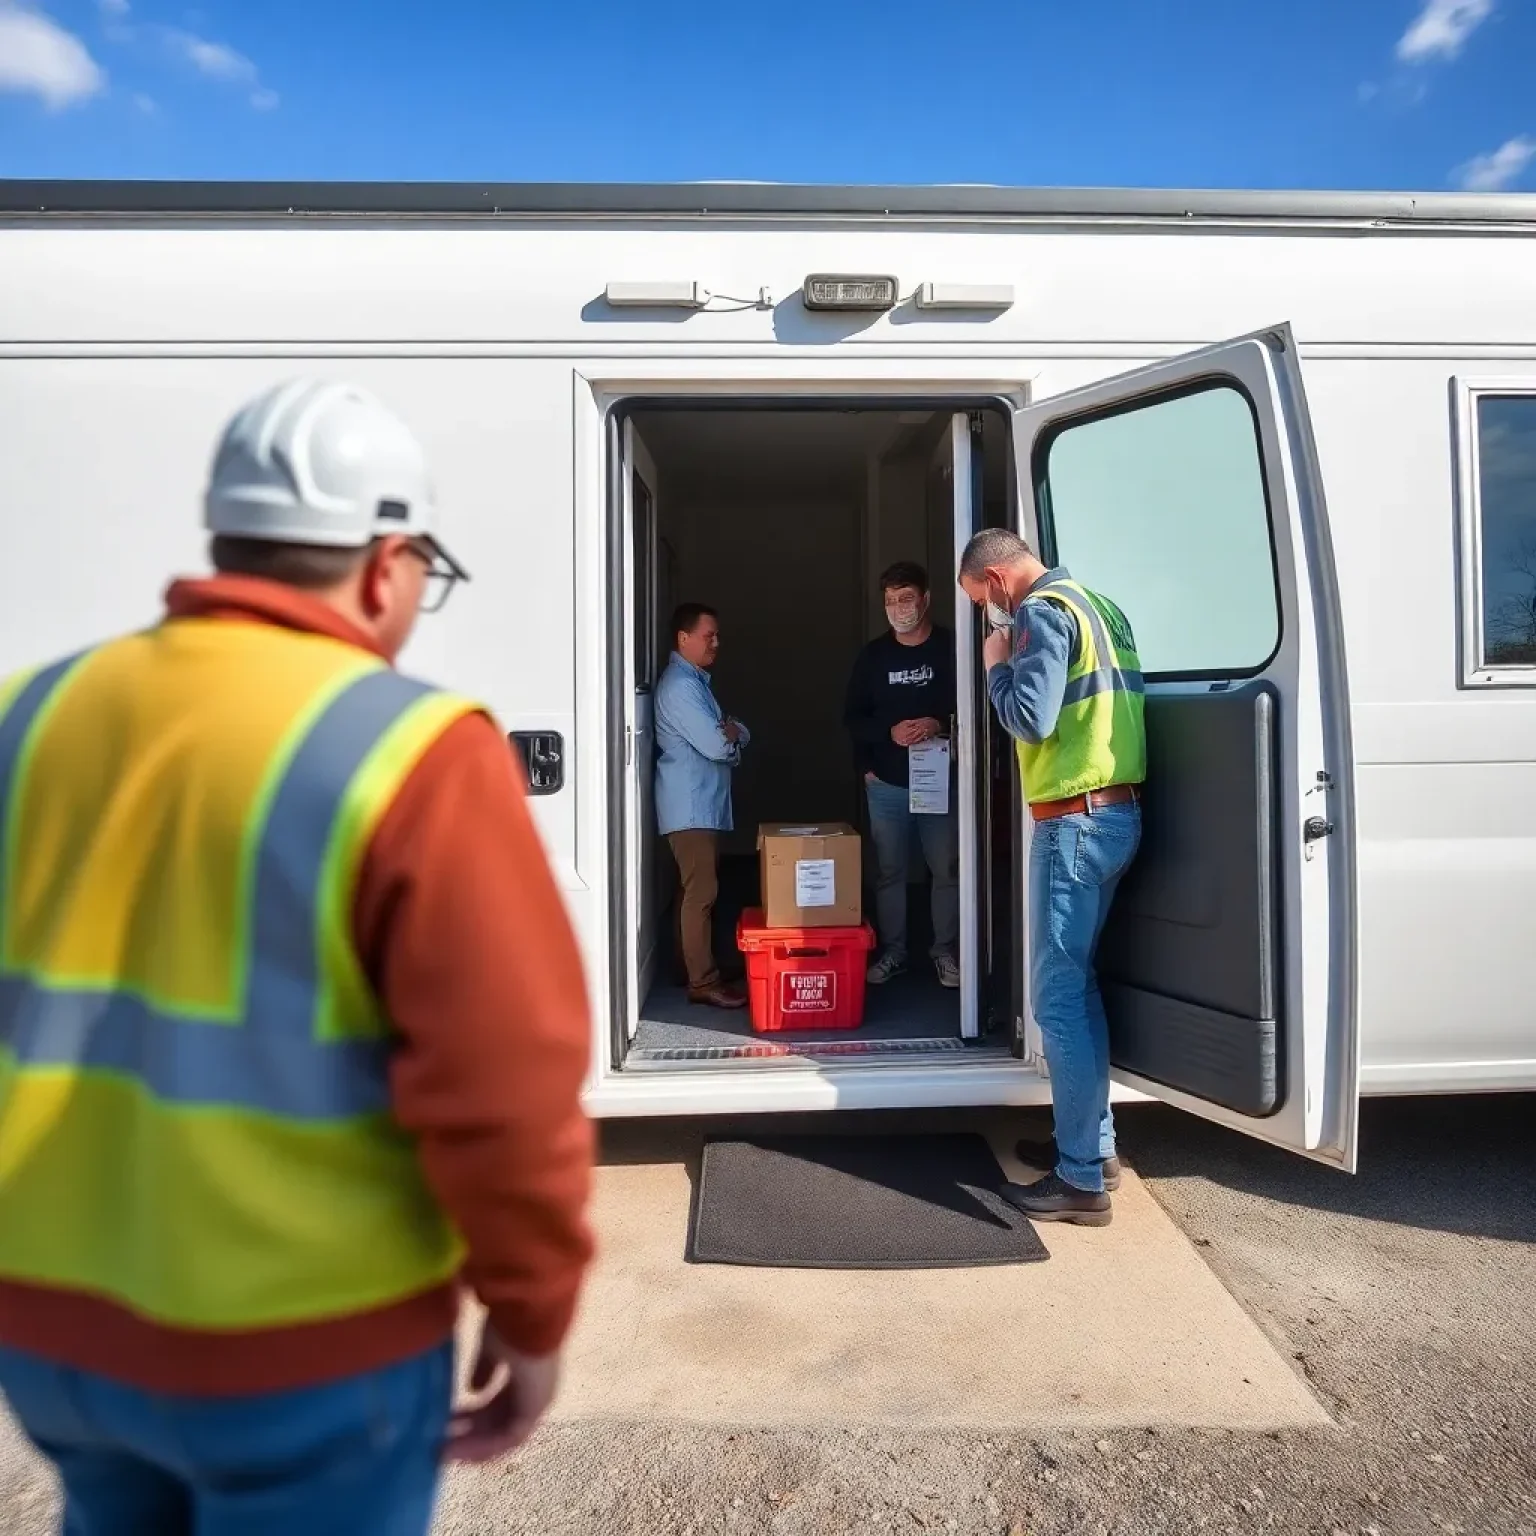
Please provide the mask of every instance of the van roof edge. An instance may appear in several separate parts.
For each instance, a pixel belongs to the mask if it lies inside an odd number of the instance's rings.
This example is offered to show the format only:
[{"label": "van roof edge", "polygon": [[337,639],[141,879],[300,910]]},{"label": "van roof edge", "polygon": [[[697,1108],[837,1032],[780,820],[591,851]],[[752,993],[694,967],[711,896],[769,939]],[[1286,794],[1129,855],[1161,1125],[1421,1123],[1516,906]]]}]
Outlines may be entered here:
[{"label": "van roof edge", "polygon": [[1341,221],[1392,224],[1536,224],[1536,194],[1200,190],[1113,188],[1022,188],[979,185],[915,186],[854,186],[760,183],[540,183],[200,181],[0,179],[0,215],[11,217],[151,216],[172,217],[304,216],[441,217],[746,216],[775,215],[1159,221]]}]

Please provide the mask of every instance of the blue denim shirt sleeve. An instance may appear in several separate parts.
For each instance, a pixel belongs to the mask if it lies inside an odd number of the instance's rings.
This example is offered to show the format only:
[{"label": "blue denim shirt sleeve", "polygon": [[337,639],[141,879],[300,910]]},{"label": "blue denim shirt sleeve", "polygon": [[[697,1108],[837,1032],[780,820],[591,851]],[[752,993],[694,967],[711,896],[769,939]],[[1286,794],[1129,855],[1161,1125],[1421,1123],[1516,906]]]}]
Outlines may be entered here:
[{"label": "blue denim shirt sleeve", "polygon": [[710,690],[702,678],[679,670],[672,673],[658,689],[656,705],[658,726],[664,723],[698,753],[712,761],[734,763],[739,757],[739,747],[726,740],[722,727],[722,716]]},{"label": "blue denim shirt sleeve", "polygon": [[1078,642],[1077,621],[1065,607],[1046,598],[1023,603],[1015,617],[1012,660],[992,667],[987,676],[988,693],[1003,728],[1013,737],[1035,746],[1054,733],[1063,702],[1068,672]]},{"label": "blue denim shirt sleeve", "polygon": [[740,741],[734,745],[725,739],[722,712],[712,692],[708,675],[674,655],[658,682],[655,695],[656,770],[655,801],[658,829],[663,835],[687,829],[729,830],[733,827],[730,778],[749,736],[739,721]]}]

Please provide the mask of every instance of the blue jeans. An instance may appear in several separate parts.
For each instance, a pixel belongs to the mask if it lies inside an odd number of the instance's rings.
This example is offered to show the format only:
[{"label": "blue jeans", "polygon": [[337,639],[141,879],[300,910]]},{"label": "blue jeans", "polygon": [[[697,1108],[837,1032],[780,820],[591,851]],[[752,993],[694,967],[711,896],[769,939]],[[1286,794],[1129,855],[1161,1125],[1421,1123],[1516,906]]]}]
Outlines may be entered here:
[{"label": "blue jeans", "polygon": [[431,1521],[452,1390],[452,1344],[447,1343],[409,1361],[323,1386],[246,1397],[192,1398],[150,1392],[0,1347],[0,1384],[20,1425],[60,1472],[66,1501],[62,1536],[425,1536]]},{"label": "blue jeans", "polygon": [[1074,1187],[1099,1193],[1103,1188],[1102,1159],[1115,1155],[1114,1121],[1109,1106],[1109,1049],[1107,1023],[1092,959],[1119,881],[1137,853],[1141,832],[1141,808],[1132,802],[1034,823],[1030,852],[1029,895],[1032,1009],[1041,1031],[1051,1081],[1059,1176]]},{"label": "blue jeans", "polygon": [[910,813],[908,787],[890,785],[878,779],[865,782],[876,863],[876,928],[882,949],[905,958],[907,954],[907,883],[912,830],[915,825],[932,879],[931,904],[933,935],[932,955],[955,952],[959,928],[958,839],[957,818],[953,809],[945,816]]}]

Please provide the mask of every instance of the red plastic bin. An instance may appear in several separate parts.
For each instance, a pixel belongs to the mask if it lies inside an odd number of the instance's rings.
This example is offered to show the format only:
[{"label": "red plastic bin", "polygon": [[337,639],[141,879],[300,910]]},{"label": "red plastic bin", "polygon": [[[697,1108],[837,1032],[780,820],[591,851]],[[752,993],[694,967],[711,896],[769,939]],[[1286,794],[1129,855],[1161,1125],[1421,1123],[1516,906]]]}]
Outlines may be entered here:
[{"label": "red plastic bin", "polygon": [[868,922],[855,927],[767,928],[761,909],[749,909],[742,914],[737,926],[736,942],[746,961],[752,1028],[758,1032],[853,1030],[863,1025],[867,956],[875,942],[875,932]]}]

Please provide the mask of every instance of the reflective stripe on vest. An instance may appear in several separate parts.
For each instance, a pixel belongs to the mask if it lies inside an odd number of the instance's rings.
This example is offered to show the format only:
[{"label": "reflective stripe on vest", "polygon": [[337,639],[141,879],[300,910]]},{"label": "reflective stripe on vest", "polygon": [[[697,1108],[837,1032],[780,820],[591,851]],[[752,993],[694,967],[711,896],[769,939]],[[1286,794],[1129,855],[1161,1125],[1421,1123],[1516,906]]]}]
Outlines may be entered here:
[{"label": "reflective stripe on vest", "polygon": [[356,876],[372,832],[424,750],[474,705],[402,677],[352,646],[266,626],[188,619],[57,664],[0,692],[0,1276],[101,1293],[157,1320],[192,1327],[248,1328],[303,1321],[381,1306],[439,1283],[457,1268],[462,1247],[425,1187],[413,1147],[389,1116],[389,1030],[357,956],[351,930]]},{"label": "reflective stripe on vest", "polygon": [[1024,795],[1030,804],[1065,799],[1118,784],[1143,782],[1145,775],[1145,742],[1143,720],[1144,681],[1130,624],[1118,607],[1067,577],[1056,577],[1033,588],[1028,598],[1057,602],[1077,619],[1078,647],[1069,665],[1061,712],[1054,733],[1041,744],[1015,743]]}]

